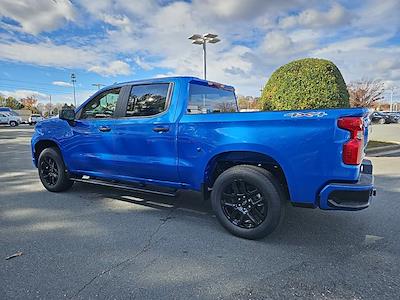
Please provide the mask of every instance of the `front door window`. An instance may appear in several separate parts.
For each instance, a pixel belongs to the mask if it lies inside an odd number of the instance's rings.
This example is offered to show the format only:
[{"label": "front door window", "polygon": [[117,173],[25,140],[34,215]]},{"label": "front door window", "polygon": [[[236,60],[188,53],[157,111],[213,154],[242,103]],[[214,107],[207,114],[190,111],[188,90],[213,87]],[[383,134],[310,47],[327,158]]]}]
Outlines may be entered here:
[{"label": "front door window", "polygon": [[83,108],[79,119],[100,119],[109,118],[113,117],[116,107],[117,102],[120,92],[121,88],[114,88],[116,89],[109,90],[102,93],[91,100]]}]

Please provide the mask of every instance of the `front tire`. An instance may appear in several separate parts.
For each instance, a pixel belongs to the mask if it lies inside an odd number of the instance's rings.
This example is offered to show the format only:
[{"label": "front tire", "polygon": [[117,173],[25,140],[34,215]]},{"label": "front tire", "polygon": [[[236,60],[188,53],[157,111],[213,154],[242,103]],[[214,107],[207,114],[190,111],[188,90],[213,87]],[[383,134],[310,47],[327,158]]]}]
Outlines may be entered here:
[{"label": "front tire", "polygon": [[60,192],[64,191],[68,189],[73,185],[73,181],[69,179],[68,173],[60,153],[57,148],[46,148],[40,153],[38,163],[38,170],[40,179],[43,185],[48,191],[55,192]]},{"label": "front tire", "polygon": [[240,237],[248,239],[258,239],[264,237],[273,232],[278,225],[282,217],[282,212],[284,208],[284,194],[281,190],[278,181],[267,171],[253,166],[239,165],[228,169],[221,174],[215,181],[211,195],[211,200],[214,211],[219,221],[223,227],[233,234]]},{"label": "front tire", "polygon": [[18,125],[16,121],[10,121],[9,125],[12,127],[16,127]]}]

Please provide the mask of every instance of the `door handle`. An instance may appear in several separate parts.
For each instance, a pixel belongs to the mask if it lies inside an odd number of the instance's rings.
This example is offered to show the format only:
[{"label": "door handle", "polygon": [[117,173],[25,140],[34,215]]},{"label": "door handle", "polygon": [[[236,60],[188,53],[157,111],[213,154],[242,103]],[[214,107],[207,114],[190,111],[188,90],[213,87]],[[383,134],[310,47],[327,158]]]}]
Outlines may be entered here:
[{"label": "door handle", "polygon": [[158,132],[167,132],[169,131],[169,127],[165,127],[157,126],[158,127],[154,127],[153,130],[153,131]]},{"label": "door handle", "polygon": [[106,126],[103,126],[99,127],[99,130],[102,132],[107,132],[111,131],[111,128]]}]

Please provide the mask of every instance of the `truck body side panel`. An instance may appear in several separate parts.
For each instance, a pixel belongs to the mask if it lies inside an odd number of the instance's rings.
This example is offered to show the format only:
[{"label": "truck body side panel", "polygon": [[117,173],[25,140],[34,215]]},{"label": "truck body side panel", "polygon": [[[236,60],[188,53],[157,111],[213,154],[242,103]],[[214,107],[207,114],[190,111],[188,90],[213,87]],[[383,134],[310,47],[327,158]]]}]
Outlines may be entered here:
[{"label": "truck body side panel", "polygon": [[[204,180],[204,176],[207,164],[215,156],[221,153],[233,151],[248,151],[261,153],[274,159],[281,167],[286,177],[291,200],[300,203],[314,203],[321,188],[330,181],[357,181],[360,171],[358,166],[350,166],[342,163],[342,145],[349,137],[349,133],[337,127],[337,119],[342,116],[361,116],[366,112],[361,109],[320,109],[322,110],[289,112],[285,111],[275,112],[202,114],[192,115],[184,114],[180,120],[178,135],[178,150],[180,177],[188,186],[194,189],[199,189]],[[312,116],[306,114],[313,111]],[[292,113],[301,113],[296,115]]]}]

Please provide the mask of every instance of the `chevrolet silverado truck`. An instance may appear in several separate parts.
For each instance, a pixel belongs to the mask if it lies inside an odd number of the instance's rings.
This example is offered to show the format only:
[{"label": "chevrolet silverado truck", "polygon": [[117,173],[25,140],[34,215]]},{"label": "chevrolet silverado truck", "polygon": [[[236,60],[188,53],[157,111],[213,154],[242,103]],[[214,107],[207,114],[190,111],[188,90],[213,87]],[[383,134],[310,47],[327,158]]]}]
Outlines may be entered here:
[{"label": "chevrolet silverado truck", "polygon": [[171,196],[179,190],[186,189],[202,192],[205,198],[211,200],[213,209],[220,223],[232,234],[249,239],[261,238],[272,232],[281,221],[286,204],[328,210],[360,210],[368,207],[371,197],[375,194],[371,161],[364,159],[364,150],[368,137],[368,111],[364,108],[257,112],[239,112],[233,87],[192,77],[171,77],[114,84],[99,91],[76,109],[63,109],[57,118],[42,121],[36,125],[31,145],[34,165],[38,168],[39,177],[45,188],[53,193],[68,190],[76,181]]}]

